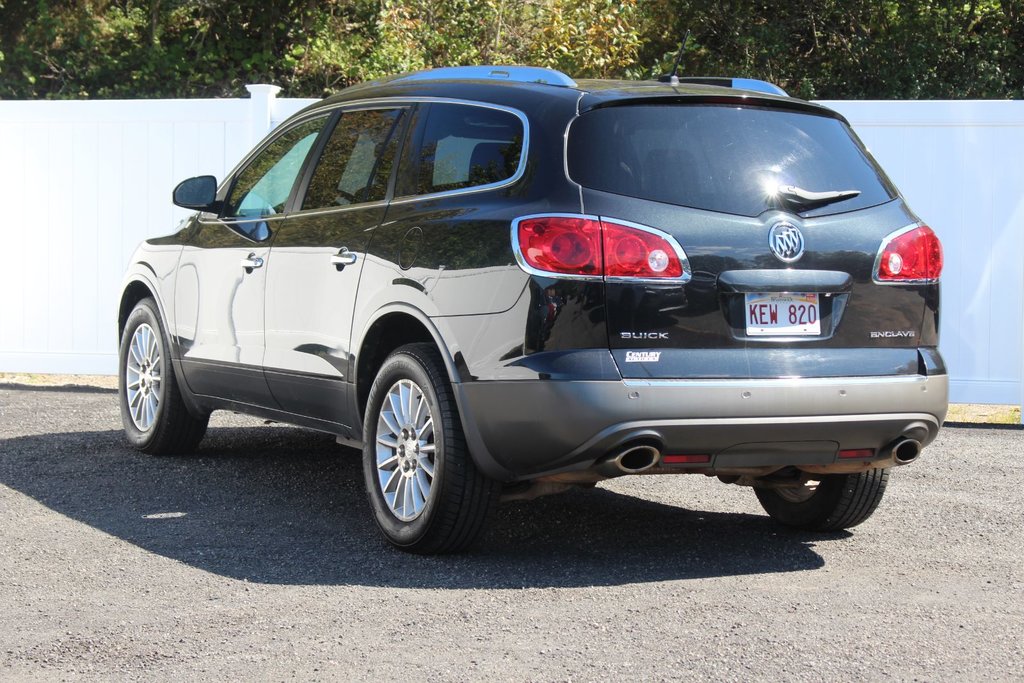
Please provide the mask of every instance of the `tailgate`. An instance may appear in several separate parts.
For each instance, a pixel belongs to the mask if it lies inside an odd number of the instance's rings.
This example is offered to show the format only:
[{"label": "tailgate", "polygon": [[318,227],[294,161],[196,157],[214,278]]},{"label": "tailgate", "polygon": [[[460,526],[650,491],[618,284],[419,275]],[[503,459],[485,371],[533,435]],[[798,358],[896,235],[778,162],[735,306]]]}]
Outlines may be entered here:
[{"label": "tailgate", "polygon": [[583,114],[570,130],[569,173],[582,187],[583,209],[588,214],[649,226],[674,237],[688,257],[693,277],[687,284],[613,281],[605,283],[609,344],[624,377],[680,378],[869,376],[924,373],[930,360],[917,349],[937,345],[938,281],[877,282],[879,250],[890,236],[919,223],[846,125],[837,118],[767,108],[676,105],[610,107]]}]

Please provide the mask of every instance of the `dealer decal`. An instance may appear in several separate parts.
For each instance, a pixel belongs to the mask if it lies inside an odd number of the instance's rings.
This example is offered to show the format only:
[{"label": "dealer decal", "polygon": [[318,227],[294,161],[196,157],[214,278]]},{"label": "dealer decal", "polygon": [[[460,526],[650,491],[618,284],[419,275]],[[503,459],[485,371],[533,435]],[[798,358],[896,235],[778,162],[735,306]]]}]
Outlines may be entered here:
[{"label": "dealer decal", "polygon": [[626,355],[625,362],[629,363],[638,362],[658,362],[660,359],[661,352],[643,351],[627,351]]}]

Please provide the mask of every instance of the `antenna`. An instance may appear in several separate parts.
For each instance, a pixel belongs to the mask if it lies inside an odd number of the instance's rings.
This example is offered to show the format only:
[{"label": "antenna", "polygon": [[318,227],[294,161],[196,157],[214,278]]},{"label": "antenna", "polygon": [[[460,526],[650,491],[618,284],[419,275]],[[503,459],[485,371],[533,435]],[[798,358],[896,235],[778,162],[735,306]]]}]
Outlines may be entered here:
[{"label": "antenna", "polygon": [[678,68],[686,48],[690,34],[690,30],[687,30],[682,41],[670,74],[661,76],[658,80],[661,82],[666,82],[672,85],[679,85],[679,79],[677,75]]}]

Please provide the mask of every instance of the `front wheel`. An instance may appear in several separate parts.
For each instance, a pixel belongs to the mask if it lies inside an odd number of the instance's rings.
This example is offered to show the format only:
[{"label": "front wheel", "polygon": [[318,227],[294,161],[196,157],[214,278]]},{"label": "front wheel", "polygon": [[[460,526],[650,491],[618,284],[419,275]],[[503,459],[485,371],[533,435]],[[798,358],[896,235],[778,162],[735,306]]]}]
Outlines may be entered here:
[{"label": "front wheel", "polygon": [[889,477],[889,469],[874,469],[853,474],[823,475],[819,481],[810,481],[797,488],[755,488],[755,493],[764,510],[775,520],[785,525],[801,529],[817,531],[834,531],[853,527],[867,520],[873,513],[883,497]]},{"label": "front wheel", "polygon": [[155,302],[149,297],[139,302],[128,317],[121,339],[119,354],[119,398],[123,425],[128,440],[137,450],[152,454],[185,453],[194,450],[207,429],[208,417],[195,417],[189,413],[180,393],[170,360],[167,336],[162,326]]},{"label": "front wheel", "polygon": [[451,387],[439,352],[430,344],[417,343],[400,347],[385,360],[371,388],[363,426],[363,460],[365,485],[375,521],[386,539],[400,549],[421,554],[453,552],[466,548],[480,535],[500,493],[500,485],[477,470],[469,454]]}]

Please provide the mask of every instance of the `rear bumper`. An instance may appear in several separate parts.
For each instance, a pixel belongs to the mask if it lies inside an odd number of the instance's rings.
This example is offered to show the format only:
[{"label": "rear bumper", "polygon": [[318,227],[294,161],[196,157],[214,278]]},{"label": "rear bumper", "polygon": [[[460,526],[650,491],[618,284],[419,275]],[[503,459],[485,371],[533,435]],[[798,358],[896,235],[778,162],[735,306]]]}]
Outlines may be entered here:
[{"label": "rear bumper", "polygon": [[701,466],[705,471],[771,465],[827,465],[837,462],[839,449],[882,449],[900,437],[914,438],[925,445],[935,439],[948,407],[948,376],[910,376],[747,380],[493,381],[470,382],[455,385],[470,448],[479,467],[490,476],[508,481],[589,468],[595,461],[625,444],[638,440],[658,442],[663,453],[708,454],[712,461]]}]

